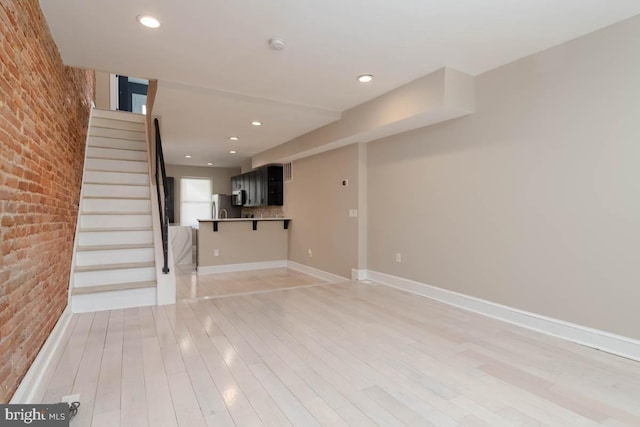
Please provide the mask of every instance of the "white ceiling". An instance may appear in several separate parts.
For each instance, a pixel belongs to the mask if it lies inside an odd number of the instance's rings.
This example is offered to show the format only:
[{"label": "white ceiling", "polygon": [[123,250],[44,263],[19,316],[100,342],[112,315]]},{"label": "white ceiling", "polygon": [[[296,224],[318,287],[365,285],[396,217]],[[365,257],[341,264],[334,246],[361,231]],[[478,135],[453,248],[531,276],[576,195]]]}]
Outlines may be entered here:
[{"label": "white ceiling", "polygon": [[[160,115],[167,163],[202,165],[212,161],[217,166],[237,166],[251,155],[289,140],[339,118],[339,113],[440,68],[446,66],[474,75],[582,35],[640,13],[640,0],[327,0],[316,2],[301,0],[65,0],[40,0],[41,5],[65,64],[159,80],[160,84],[154,114]],[[161,27],[154,30],[139,26],[134,17],[145,12],[160,18]],[[272,36],[286,39],[287,45],[283,51],[269,50],[268,41]],[[362,85],[354,79],[361,73],[373,73],[376,77],[373,83]],[[249,125],[250,120],[260,120],[265,124],[258,129]],[[236,134],[242,140],[232,144],[226,138]],[[233,156],[228,153],[233,145],[239,153]]]}]

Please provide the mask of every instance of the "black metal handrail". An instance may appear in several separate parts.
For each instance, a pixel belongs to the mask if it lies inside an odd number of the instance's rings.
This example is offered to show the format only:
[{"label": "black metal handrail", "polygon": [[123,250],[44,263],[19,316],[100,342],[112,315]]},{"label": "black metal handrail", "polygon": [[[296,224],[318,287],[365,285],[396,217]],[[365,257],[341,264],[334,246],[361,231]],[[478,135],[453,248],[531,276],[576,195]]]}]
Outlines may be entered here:
[{"label": "black metal handrail", "polygon": [[[155,176],[158,202],[160,222],[162,238],[162,242],[164,262],[162,271],[165,275],[169,273],[168,260],[168,216],[169,210],[167,188],[167,179],[163,153],[158,119],[154,118],[155,132],[155,141],[156,161]],[[160,178],[162,181],[162,187],[160,184]]]}]

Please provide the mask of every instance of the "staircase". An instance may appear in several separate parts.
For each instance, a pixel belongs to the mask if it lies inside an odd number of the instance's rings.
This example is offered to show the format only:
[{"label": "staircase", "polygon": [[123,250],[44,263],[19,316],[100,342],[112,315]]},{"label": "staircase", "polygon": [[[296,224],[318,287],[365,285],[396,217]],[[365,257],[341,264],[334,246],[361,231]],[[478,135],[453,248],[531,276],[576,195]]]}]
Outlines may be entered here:
[{"label": "staircase", "polygon": [[145,116],[124,112],[93,109],[87,151],[73,267],[71,294],[71,306],[73,313],[143,306],[156,304],[156,273],[145,122]]}]

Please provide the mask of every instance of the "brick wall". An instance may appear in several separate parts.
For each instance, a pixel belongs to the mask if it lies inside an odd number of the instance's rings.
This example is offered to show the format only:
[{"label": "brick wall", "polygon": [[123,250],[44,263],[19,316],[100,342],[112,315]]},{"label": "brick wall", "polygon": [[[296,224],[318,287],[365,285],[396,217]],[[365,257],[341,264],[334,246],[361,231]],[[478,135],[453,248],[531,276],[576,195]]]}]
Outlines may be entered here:
[{"label": "brick wall", "polygon": [[0,5],[0,398],[1,403],[9,400],[67,304],[68,284],[79,197],[90,103],[94,99],[95,83],[94,72],[64,67],[37,0],[1,0]]}]

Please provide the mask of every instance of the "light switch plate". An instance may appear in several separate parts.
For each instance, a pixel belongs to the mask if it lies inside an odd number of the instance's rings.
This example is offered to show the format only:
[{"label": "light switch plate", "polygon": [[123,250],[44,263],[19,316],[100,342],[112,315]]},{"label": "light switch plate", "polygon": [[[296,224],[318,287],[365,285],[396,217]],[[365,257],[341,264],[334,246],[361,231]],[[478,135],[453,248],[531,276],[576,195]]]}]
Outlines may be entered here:
[{"label": "light switch plate", "polygon": [[358,210],[356,209],[350,209],[349,212],[349,216],[352,217],[357,217],[358,215]]}]

